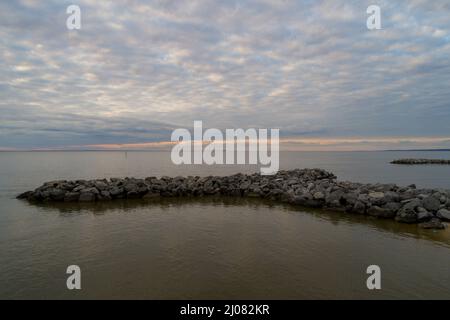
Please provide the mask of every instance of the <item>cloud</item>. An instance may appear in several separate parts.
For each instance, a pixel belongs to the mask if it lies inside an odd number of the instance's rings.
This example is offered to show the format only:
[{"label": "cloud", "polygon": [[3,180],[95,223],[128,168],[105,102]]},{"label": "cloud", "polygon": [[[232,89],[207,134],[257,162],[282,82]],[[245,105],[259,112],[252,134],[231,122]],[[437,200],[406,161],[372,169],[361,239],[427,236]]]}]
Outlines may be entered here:
[{"label": "cloud", "polygon": [[158,0],[78,1],[82,14],[82,30],[72,31],[65,28],[66,8],[71,2],[54,0],[42,2],[24,0],[0,2],[0,146],[4,148],[62,148],[75,145],[136,144],[169,141],[172,128],[183,127],[191,128],[194,120],[202,120],[207,127],[228,128],[279,128],[283,137],[331,139],[353,137],[450,137],[450,92],[447,87],[450,82],[450,5],[445,1],[378,1],[382,15],[382,30],[370,31],[366,28],[366,9],[373,1],[292,1],[246,0],[226,1],[200,0],[184,1]]}]

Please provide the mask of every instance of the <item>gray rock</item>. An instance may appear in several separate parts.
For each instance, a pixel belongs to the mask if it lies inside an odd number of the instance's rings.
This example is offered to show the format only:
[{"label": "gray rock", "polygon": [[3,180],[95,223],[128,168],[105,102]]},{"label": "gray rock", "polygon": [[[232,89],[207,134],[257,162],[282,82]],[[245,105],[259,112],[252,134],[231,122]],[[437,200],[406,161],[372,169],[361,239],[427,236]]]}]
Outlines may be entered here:
[{"label": "gray rock", "polygon": [[65,192],[64,190],[53,188],[55,189],[51,189],[49,193],[51,199],[55,201],[60,201],[64,200]]},{"label": "gray rock", "polygon": [[387,203],[382,207],[389,210],[395,213],[403,206],[398,202],[389,202]]},{"label": "gray rock", "polygon": [[420,223],[421,222],[427,221],[434,217],[434,215],[426,210],[425,208],[419,207],[417,211],[417,219]]},{"label": "gray rock", "polygon": [[127,192],[127,198],[130,199],[136,199],[140,198],[140,196],[138,192],[136,191],[138,190],[135,190]]},{"label": "gray rock", "polygon": [[313,198],[310,194],[306,194],[308,195],[296,196],[294,197],[293,202],[295,204],[307,207],[318,208],[322,206],[323,204],[322,202],[314,199]]},{"label": "gray rock", "polygon": [[398,164],[415,165],[434,164],[450,164],[450,160],[446,159],[399,159],[391,161],[392,164]]},{"label": "gray rock", "polygon": [[101,191],[104,190],[106,190],[108,187],[107,183],[104,182],[106,181],[102,181],[97,180],[94,184],[97,189]]},{"label": "gray rock", "polygon": [[445,224],[443,224],[440,220],[436,218],[432,218],[429,222],[419,223],[420,227],[424,229],[432,229],[441,230],[446,228]]},{"label": "gray rock", "polygon": [[349,193],[344,193],[342,197],[341,198],[340,203],[345,206],[348,206],[352,207],[358,200],[358,194],[354,192],[347,192]]},{"label": "gray rock", "polygon": [[92,188],[86,188],[82,190],[81,189],[81,193],[90,193],[95,195],[99,194],[99,191],[94,187],[90,187]]},{"label": "gray rock", "polygon": [[369,194],[369,198],[372,199],[380,199],[384,198],[384,193],[382,192],[370,192]]},{"label": "gray rock", "polygon": [[368,215],[380,218],[391,218],[395,217],[396,213],[391,210],[384,208],[383,208],[376,206],[371,206],[367,211]]},{"label": "gray rock", "polygon": [[269,197],[273,198],[277,198],[281,196],[282,193],[283,195],[283,191],[281,189],[275,188],[276,189],[272,189],[269,193]]},{"label": "gray rock", "polygon": [[418,221],[417,217],[417,213],[413,211],[408,211],[401,209],[397,214],[395,218],[396,221],[404,223],[415,223]]},{"label": "gray rock", "polygon": [[423,205],[421,200],[417,199],[413,199],[409,201],[408,201],[403,205],[402,209],[404,208],[408,210],[414,210],[419,207],[422,207]]},{"label": "gray rock", "polygon": [[440,209],[437,213],[437,217],[447,221],[450,221],[450,210],[444,209]]},{"label": "gray rock", "polygon": [[324,200],[325,198],[325,194],[324,196],[323,192],[316,192],[315,194],[314,192],[313,198],[316,200]]},{"label": "gray rock", "polygon": [[424,198],[422,202],[423,202],[423,207],[429,211],[436,212],[440,207],[440,201],[434,197],[432,196],[427,196],[429,197]]},{"label": "gray rock", "polygon": [[258,198],[260,197],[260,193],[259,192],[261,191],[254,190],[256,191],[252,191],[248,192],[247,197],[254,198]]},{"label": "gray rock", "polygon": [[112,198],[109,191],[103,190],[105,191],[101,191],[98,197],[100,199],[98,200],[104,201],[111,200]]},{"label": "gray rock", "polygon": [[249,182],[245,182],[243,183],[238,187],[242,190],[245,190],[249,188],[250,187],[250,183]]},{"label": "gray rock", "polygon": [[359,194],[358,199],[358,201],[360,201],[366,204],[367,204],[371,203],[369,199],[368,194]]},{"label": "gray rock", "polygon": [[16,199],[28,199],[33,193],[33,191],[28,191],[23,193],[22,193],[17,196]]},{"label": "gray rock", "polygon": [[418,199],[422,200],[430,196],[427,194],[418,194],[417,197]]},{"label": "gray rock", "polygon": [[357,201],[354,206],[352,212],[359,214],[365,214],[366,212],[366,207],[364,203],[360,201]]},{"label": "gray rock", "polygon": [[389,191],[385,193],[385,199],[387,203],[392,202],[392,203],[401,201],[400,200],[400,197],[398,193],[397,192]]},{"label": "gray rock", "polygon": [[337,190],[332,192],[331,192],[327,198],[326,196],[326,203],[329,204],[339,203],[344,193],[342,190]]},{"label": "gray rock", "polygon": [[77,202],[79,200],[80,194],[77,192],[69,192],[65,194],[64,201],[67,202]]},{"label": "gray rock", "polygon": [[78,185],[71,191],[75,192],[79,192],[87,187],[84,185]]},{"label": "gray rock", "polygon": [[397,213],[395,220],[399,222],[408,223],[416,223],[417,221],[417,213],[415,210],[422,205],[422,202],[418,199],[414,199],[403,205],[403,206]]},{"label": "gray rock", "polygon": [[84,192],[80,194],[79,199],[80,202],[91,202],[95,201],[96,197],[97,196],[93,193],[88,192]]},{"label": "gray rock", "polygon": [[136,185],[138,184],[132,183],[128,183],[126,184],[125,184],[123,188],[127,194],[131,192],[135,192],[137,193],[138,186]]},{"label": "gray rock", "polygon": [[123,194],[124,192],[124,190],[120,187],[113,187],[109,192],[112,197],[116,197]]}]

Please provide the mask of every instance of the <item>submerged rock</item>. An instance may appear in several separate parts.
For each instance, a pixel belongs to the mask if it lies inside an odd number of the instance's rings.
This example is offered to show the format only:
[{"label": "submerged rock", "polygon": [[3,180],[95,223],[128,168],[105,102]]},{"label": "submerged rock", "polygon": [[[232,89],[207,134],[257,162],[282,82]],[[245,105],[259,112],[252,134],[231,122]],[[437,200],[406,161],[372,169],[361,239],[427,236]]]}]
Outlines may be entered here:
[{"label": "submerged rock", "polygon": [[372,206],[367,210],[368,215],[377,217],[382,218],[391,218],[395,217],[396,213],[395,211],[388,208],[384,208],[376,206]]},{"label": "submerged rock", "polygon": [[439,219],[435,218],[434,218],[429,221],[430,222],[425,222],[420,224],[420,227],[424,229],[438,229],[436,230],[445,229],[446,227],[446,225],[442,223]]}]

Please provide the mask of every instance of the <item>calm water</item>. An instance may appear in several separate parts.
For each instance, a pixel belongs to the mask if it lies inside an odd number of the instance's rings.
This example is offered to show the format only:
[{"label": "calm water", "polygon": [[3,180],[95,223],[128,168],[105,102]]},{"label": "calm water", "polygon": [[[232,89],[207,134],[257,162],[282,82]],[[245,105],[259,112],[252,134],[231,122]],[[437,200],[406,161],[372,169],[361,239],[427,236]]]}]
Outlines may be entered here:
[{"label": "calm water", "polygon": [[[256,171],[256,167],[232,166],[172,166],[168,153],[143,152],[36,152],[32,153],[0,153],[0,298],[214,298],[218,299],[247,298],[303,299],[308,298],[433,298],[450,299],[450,229],[438,232],[421,230],[414,226],[398,224],[393,222],[320,211],[303,211],[286,205],[274,205],[263,201],[226,198],[209,198],[198,200],[166,199],[157,202],[121,201],[91,205],[32,205],[13,199],[16,194],[36,187],[46,180],[134,176],[138,177],[172,175],[220,175]],[[281,153],[281,168],[320,167],[334,172],[340,179],[365,182],[394,182],[402,185],[415,183],[419,186],[450,188],[450,166],[399,166],[388,164],[391,159],[406,157],[450,158],[450,152],[356,152],[341,153],[310,152],[306,153]],[[366,266],[377,263],[382,269],[382,290],[374,292],[366,289]],[[66,289],[66,267],[73,263],[82,268],[82,290],[75,292]]]}]

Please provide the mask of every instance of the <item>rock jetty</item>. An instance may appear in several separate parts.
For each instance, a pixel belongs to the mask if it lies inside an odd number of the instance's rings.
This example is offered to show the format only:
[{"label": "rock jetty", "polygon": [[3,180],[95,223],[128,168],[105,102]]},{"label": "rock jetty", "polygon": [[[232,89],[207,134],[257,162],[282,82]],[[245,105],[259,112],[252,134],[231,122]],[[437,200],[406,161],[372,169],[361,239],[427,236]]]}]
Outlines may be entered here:
[{"label": "rock jetty", "polygon": [[401,164],[412,165],[431,164],[445,164],[450,165],[450,160],[440,159],[400,159],[396,160],[390,162],[393,164]]},{"label": "rock jetty", "polygon": [[258,174],[237,174],[229,176],[187,177],[148,177],[144,179],[128,178],[119,178],[69,181],[65,180],[47,182],[33,191],[23,193],[17,197],[32,202],[82,202],[109,201],[115,199],[150,199],[162,197],[197,197],[213,195],[263,198],[305,207],[322,208],[331,210],[395,220],[404,223],[420,223],[423,228],[434,229],[443,229],[446,225],[441,221],[450,221],[450,190],[436,189],[417,189],[415,185],[401,187],[394,184],[364,184],[337,180],[335,175],[322,169],[297,169],[288,171],[279,171],[276,175],[266,176]]}]

